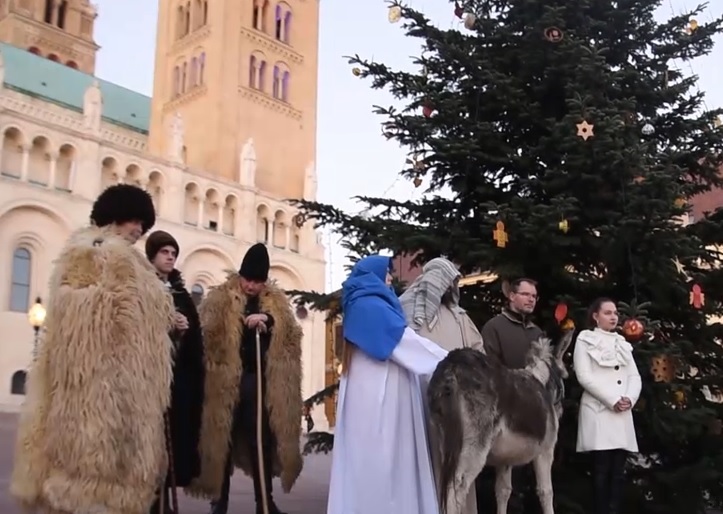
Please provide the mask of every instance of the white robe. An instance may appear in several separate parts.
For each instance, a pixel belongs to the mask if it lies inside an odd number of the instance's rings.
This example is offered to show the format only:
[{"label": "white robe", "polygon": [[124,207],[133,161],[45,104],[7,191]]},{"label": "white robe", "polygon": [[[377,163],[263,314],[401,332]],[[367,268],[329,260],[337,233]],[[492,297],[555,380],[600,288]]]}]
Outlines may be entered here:
[{"label": "white robe", "polygon": [[356,348],[352,356],[348,371],[341,379],[338,400],[338,407],[327,514],[440,514],[429,452],[426,425],[426,386],[438,363],[447,355],[447,351],[408,328],[388,361],[377,361]]}]

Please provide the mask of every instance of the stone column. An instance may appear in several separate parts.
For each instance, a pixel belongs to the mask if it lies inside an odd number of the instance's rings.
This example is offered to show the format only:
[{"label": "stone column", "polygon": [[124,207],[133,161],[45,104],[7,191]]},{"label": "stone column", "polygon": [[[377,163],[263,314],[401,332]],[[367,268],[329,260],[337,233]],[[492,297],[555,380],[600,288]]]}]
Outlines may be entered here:
[{"label": "stone column", "polygon": [[218,207],[217,226],[217,232],[222,233],[223,235],[224,231],[223,229],[224,223],[224,206],[220,202],[217,207]]},{"label": "stone column", "polygon": [[23,154],[22,158],[21,173],[21,180],[27,182],[29,173],[29,154],[31,149],[31,145],[27,144],[23,144],[22,147]]},{"label": "stone column", "polygon": [[199,196],[198,201],[198,207],[197,222],[196,226],[200,228],[203,228],[203,224],[204,204],[204,199]]},{"label": "stone column", "polygon": [[50,161],[50,165],[49,178],[47,186],[51,190],[55,188],[58,153],[53,152],[49,154]]}]

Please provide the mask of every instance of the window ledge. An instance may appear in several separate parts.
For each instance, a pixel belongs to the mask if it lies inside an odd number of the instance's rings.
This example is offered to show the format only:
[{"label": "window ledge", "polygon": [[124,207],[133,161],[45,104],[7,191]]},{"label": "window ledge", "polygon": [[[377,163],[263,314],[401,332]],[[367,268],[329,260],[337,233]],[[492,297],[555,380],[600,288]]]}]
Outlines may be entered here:
[{"label": "window ledge", "polygon": [[292,107],[286,102],[276,99],[257,90],[246,86],[239,87],[243,97],[272,110],[283,114],[286,116],[298,121],[302,120],[302,112]]},{"label": "window ledge", "polygon": [[209,23],[194,30],[175,41],[172,46],[172,51],[177,52],[184,51],[189,47],[198,44],[201,40],[207,38],[211,29]]},{"label": "window ledge", "polygon": [[299,65],[303,64],[304,60],[303,55],[292,49],[288,44],[277,40],[264,32],[254,29],[243,27],[241,30],[243,36],[250,41],[256,46],[272,53],[292,63]]}]

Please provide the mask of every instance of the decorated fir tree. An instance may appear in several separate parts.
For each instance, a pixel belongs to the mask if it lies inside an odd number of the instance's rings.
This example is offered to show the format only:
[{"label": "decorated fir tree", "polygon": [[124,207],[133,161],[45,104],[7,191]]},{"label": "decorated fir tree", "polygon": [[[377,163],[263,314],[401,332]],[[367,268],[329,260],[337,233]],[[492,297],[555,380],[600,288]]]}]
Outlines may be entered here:
[{"label": "decorated fir tree", "polygon": [[[723,139],[719,111],[706,108],[693,76],[687,76],[675,66],[710,52],[714,35],[723,32],[723,20],[696,22],[703,9],[659,23],[652,16],[663,0],[471,0],[450,6],[461,20],[459,29],[441,30],[419,12],[404,6],[390,5],[389,18],[422,44],[416,72],[398,71],[360,57],[350,59],[355,74],[398,99],[397,107],[376,107],[386,135],[409,149],[408,166],[400,173],[426,192],[419,200],[367,198],[368,215],[352,215],[320,203],[300,202],[310,219],[340,231],[351,254],[360,255],[384,249],[418,255],[419,263],[442,254],[458,264],[464,273],[488,273],[498,278],[463,288],[463,304],[480,325],[499,311],[502,279],[523,276],[539,279],[538,321],[553,337],[567,318],[582,326],[586,306],[602,294],[624,302],[624,334],[633,343],[644,386],[635,414],[641,456],[631,462],[624,512],[693,514],[723,504],[723,438],[720,434],[721,405],[709,400],[720,392],[723,375],[723,326],[715,320],[723,309],[723,274],[717,245],[723,244],[723,214],[714,213],[688,224],[689,199],[720,185]],[[574,451],[579,388],[573,376],[569,382],[554,471],[557,513],[589,513],[589,461]]]}]

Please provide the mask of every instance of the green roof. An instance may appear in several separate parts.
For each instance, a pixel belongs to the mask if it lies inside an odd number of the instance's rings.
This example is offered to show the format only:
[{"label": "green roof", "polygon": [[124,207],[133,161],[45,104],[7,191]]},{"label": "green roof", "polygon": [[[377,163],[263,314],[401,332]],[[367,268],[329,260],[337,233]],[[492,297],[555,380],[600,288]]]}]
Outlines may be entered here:
[{"label": "green roof", "polygon": [[103,99],[102,118],[106,121],[144,134],[148,134],[151,108],[151,98],[136,92],[103,80],[11,45],[0,42],[0,49],[4,62],[4,85],[8,88],[79,112],[83,112],[83,99],[85,92],[94,80],[98,80]]}]

